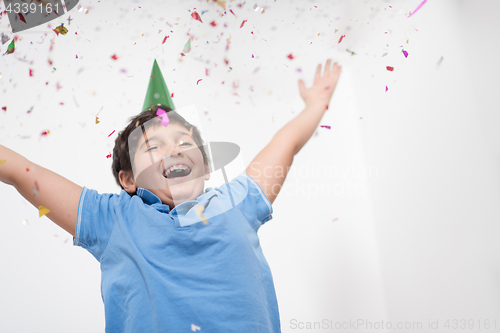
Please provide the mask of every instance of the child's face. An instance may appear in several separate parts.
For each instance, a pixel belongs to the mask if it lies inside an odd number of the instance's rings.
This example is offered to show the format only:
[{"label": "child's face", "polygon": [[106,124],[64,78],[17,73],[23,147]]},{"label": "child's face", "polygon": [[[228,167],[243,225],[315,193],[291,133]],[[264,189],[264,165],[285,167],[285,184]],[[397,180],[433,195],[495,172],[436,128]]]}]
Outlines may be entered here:
[{"label": "child's face", "polygon": [[[141,130],[142,135],[139,139],[136,152],[133,157],[135,182],[137,187],[141,187],[150,191],[160,198],[163,203],[169,205],[171,209],[182,202],[195,199],[204,192],[204,182],[209,179],[209,169],[204,163],[202,153],[186,128],[176,123],[170,123],[165,127],[160,125],[154,128],[147,129],[145,135]],[[170,166],[180,166],[184,171],[175,170],[171,171]]]}]

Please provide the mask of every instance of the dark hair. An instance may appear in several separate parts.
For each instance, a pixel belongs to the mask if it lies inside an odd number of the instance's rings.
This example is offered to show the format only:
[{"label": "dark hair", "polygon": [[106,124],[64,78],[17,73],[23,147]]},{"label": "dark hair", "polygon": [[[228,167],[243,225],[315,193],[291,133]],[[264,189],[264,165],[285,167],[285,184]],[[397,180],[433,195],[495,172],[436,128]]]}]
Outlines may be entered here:
[{"label": "dark hair", "polygon": [[[124,189],[119,180],[119,171],[132,172],[132,166],[129,152],[129,136],[137,127],[147,123],[144,127],[147,129],[152,127],[155,128],[160,126],[161,117],[156,115],[158,108],[168,112],[168,117],[171,123],[176,123],[186,128],[187,130],[192,131],[192,137],[195,142],[202,153],[204,164],[208,166],[209,159],[204,149],[204,143],[199,131],[195,126],[189,123],[180,115],[176,112],[172,111],[172,109],[162,104],[157,104],[135,116],[129,118],[129,123],[126,128],[119,133],[115,141],[115,146],[113,150],[113,156],[112,171],[117,184],[123,189]],[[135,146],[130,149],[133,154],[136,150]],[[147,122],[150,120],[155,119],[156,117],[158,121]],[[131,197],[136,194],[129,193]],[[135,141],[139,142],[139,137]]]}]

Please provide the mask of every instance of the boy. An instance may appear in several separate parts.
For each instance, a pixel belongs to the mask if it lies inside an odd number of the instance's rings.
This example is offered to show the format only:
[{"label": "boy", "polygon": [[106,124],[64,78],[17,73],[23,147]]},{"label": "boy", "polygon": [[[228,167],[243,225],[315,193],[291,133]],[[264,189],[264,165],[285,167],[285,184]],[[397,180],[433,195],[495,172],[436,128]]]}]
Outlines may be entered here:
[{"label": "boy", "polygon": [[341,67],[327,59],[323,75],[319,64],[312,87],[306,88],[303,81],[299,79],[299,91],[307,106],[302,112],[276,133],[272,140],[254,159],[245,171],[227,184],[215,189],[209,188],[204,191],[204,181],[209,179],[208,161],[199,133],[174,112],[162,105],[154,107],[134,119],[142,118],[138,123],[134,121],[118,136],[114,150],[113,173],[122,190],[120,194],[99,194],[94,190],[79,186],[0,145],[0,181],[14,186],[18,192],[36,207],[44,206],[51,211],[46,216],[74,236],[74,244],[87,249],[101,264],[102,277],[101,290],[105,308],[106,332],[241,332],[280,332],[279,312],[271,272],[260,247],[257,232],[260,226],[272,218],[272,205],[285,179],[294,157],[313,134],[326,110],[339,78]]}]

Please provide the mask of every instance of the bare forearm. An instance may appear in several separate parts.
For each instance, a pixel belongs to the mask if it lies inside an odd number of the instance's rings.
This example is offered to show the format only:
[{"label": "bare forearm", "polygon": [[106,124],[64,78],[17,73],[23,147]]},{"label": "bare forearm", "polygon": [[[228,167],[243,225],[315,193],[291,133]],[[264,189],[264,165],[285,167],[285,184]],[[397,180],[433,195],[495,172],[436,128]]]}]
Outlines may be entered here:
[{"label": "bare forearm", "polygon": [[19,154],[7,148],[0,144],[0,181],[10,185],[14,185],[12,181],[13,181],[13,175],[22,165],[26,164],[26,158]]},{"label": "bare forearm", "polygon": [[287,141],[292,143],[294,147],[294,155],[296,155],[312,136],[317,128],[326,110],[326,104],[317,104],[306,105],[305,109],[297,116],[280,129],[275,136],[281,137],[284,142]]}]

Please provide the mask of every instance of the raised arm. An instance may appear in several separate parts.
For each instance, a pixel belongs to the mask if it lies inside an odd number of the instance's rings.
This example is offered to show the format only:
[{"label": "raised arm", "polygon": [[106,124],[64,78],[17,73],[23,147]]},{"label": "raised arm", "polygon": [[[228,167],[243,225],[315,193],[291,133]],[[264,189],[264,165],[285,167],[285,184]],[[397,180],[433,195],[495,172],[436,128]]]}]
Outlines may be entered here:
[{"label": "raised arm", "polygon": [[328,109],[328,105],[337,84],[341,72],[341,68],[336,62],[332,68],[330,59],[326,61],[323,76],[321,72],[321,64],[317,65],[313,86],[306,88],[303,80],[299,80],[299,88],[300,94],[306,105],[305,109],[298,115],[277,132],[271,141],[254,159],[247,168],[245,172],[255,180],[260,186],[271,203],[275,200],[282,186],[293,161],[293,158],[311,137],[316,129],[324,113]]},{"label": "raised arm", "polygon": [[19,154],[1,145],[0,146],[0,181],[15,187],[19,193],[38,209],[41,205],[51,211],[45,215],[51,220],[73,236],[75,235],[78,205],[82,189],[81,187],[61,176],[53,172],[31,162]]}]

